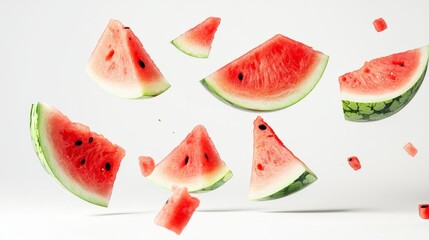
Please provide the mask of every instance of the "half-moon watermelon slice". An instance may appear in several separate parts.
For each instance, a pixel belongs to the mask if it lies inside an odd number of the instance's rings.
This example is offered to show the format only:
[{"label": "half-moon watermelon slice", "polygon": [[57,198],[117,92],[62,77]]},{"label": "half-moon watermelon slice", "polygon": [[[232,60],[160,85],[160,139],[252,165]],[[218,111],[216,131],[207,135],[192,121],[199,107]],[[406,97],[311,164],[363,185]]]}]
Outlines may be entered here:
[{"label": "half-moon watermelon slice", "polygon": [[100,87],[114,95],[126,98],[138,98],[156,96],[167,90],[170,86],[145,49],[140,41],[130,28],[125,26],[119,20],[110,20],[97,45],[90,58],[87,68],[88,73]]},{"label": "half-moon watermelon slice", "polygon": [[252,169],[250,182],[249,197],[250,200],[272,200],[284,197],[301,190],[317,180],[316,175],[300,160],[287,148],[277,136],[271,127],[259,116],[254,121],[254,129],[253,133],[254,139]]},{"label": "half-moon watermelon slice", "polygon": [[416,49],[390,55],[385,57],[377,58],[365,63],[364,66],[357,70],[340,76],[339,80],[344,116],[346,120],[357,121],[368,121],[384,119],[396,113],[408,104],[415,95],[423,82],[427,68],[429,56],[429,45]]},{"label": "half-moon watermelon slice", "polygon": [[199,58],[208,58],[210,53],[215,34],[220,23],[221,19],[216,17],[210,17],[205,20],[193,28],[185,32],[175,39],[170,42],[181,51],[191,56]]},{"label": "half-moon watermelon slice", "polygon": [[170,189],[175,185],[187,188],[189,192],[205,192],[213,190],[221,186],[232,177],[232,172],[221,159],[212,141],[203,125],[197,125],[187,136],[169,155],[156,165],[154,170],[147,178],[162,187]]},{"label": "half-moon watermelon slice", "polygon": [[120,147],[110,142],[101,135],[90,131],[88,127],[78,123],[72,122],[64,115],[56,109],[40,102],[32,105],[31,111],[30,128],[32,142],[35,150],[42,165],[49,174],[63,187],[82,199],[94,204],[107,207],[111,196],[117,172],[119,169],[122,159],[125,155],[125,151]]},{"label": "half-moon watermelon slice", "polygon": [[320,52],[314,50],[310,47],[304,44],[278,34],[239,58],[224,66],[201,81],[203,85],[222,100],[239,107],[254,110],[275,110],[287,107],[299,101],[312,91],[322,76],[328,61],[328,56]]}]

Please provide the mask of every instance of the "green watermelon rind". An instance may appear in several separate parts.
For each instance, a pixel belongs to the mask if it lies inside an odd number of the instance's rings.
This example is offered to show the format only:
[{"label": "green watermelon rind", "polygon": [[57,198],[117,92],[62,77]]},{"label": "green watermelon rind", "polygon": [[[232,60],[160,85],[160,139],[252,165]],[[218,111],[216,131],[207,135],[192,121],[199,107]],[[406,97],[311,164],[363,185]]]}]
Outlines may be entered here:
[{"label": "green watermelon rind", "polygon": [[415,83],[408,89],[405,89],[403,93],[395,97],[388,99],[381,99],[381,101],[374,101],[368,102],[362,101],[356,101],[342,98],[342,102],[343,114],[345,119],[351,121],[360,122],[375,121],[384,119],[393,115],[397,113],[407,105],[414,97],[418,91],[422,84],[426,74],[428,65],[429,53],[429,45],[421,48],[421,49],[425,51],[425,54],[422,61],[424,61],[423,65],[419,74],[415,79],[417,78],[417,80],[411,80]]},{"label": "green watermelon rind", "polygon": [[190,193],[203,193],[208,192],[214,190],[218,188],[227,182],[233,175],[232,171],[227,167],[223,167],[219,169],[214,173],[210,174],[216,177],[208,178],[204,177],[206,176],[201,176],[202,180],[197,180],[195,184],[181,183],[179,182],[166,180],[155,173],[148,176],[147,177],[150,181],[163,188],[170,190],[172,190],[174,185],[186,187]]},{"label": "green watermelon rind", "polygon": [[210,92],[216,97],[223,102],[238,108],[243,109],[255,111],[274,111],[283,109],[293,105],[300,101],[308,95],[316,86],[322,77],[329,61],[329,56],[319,52],[320,57],[319,62],[313,70],[312,74],[305,82],[309,83],[306,88],[302,88],[299,95],[292,98],[288,96],[286,96],[277,100],[270,100],[266,99],[262,100],[255,100],[255,101],[237,98],[236,100],[232,99],[236,97],[231,97],[227,96],[227,93],[218,88],[210,82],[214,82],[217,80],[209,80],[210,75],[199,82]]},{"label": "green watermelon rind", "polygon": [[[190,56],[197,58],[208,58],[210,53],[211,48],[210,46],[208,50],[201,46],[193,45],[184,41],[182,41],[181,42],[180,37],[173,40],[171,41],[171,45],[172,43],[177,49]],[[201,49],[205,51],[199,51],[196,49]]]},{"label": "green watermelon rind", "polygon": [[265,201],[278,199],[289,195],[297,192],[305,188],[317,180],[317,176],[312,172],[308,170],[306,170],[296,179],[294,181],[283,188],[268,196],[252,199],[250,200]]},{"label": "green watermelon rind", "polygon": [[45,110],[49,107],[39,102],[31,105],[30,126],[30,133],[33,146],[36,153],[42,166],[48,173],[50,175],[64,188],[80,198],[88,202],[99,206],[106,207],[108,206],[108,200],[94,194],[74,184],[72,180],[67,177],[64,173],[61,173],[60,167],[56,167],[52,155],[52,151],[53,152],[44,136],[47,134],[41,126],[43,122],[44,114]]}]

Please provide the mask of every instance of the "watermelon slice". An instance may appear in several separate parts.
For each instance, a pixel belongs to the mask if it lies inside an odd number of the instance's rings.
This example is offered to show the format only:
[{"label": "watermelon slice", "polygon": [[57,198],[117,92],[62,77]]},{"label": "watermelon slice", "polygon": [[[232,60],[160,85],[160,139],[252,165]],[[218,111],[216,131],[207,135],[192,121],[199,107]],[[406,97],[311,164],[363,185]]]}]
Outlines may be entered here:
[{"label": "watermelon slice", "polygon": [[147,178],[164,188],[171,189],[173,185],[187,187],[189,192],[204,192],[213,190],[221,186],[232,177],[232,172],[221,159],[212,141],[203,125],[197,125],[177,147],[164,159],[156,165],[154,170]]},{"label": "watermelon slice", "polygon": [[216,17],[210,17],[205,20],[193,28],[185,32],[175,39],[170,42],[181,51],[191,56],[199,58],[208,58],[212,45],[213,40],[218,27],[220,23],[221,19]]},{"label": "watermelon slice", "polygon": [[377,32],[380,32],[385,30],[386,28],[387,30],[387,25],[384,19],[382,18],[378,18],[373,21],[373,24]]},{"label": "watermelon slice", "polygon": [[254,137],[252,170],[251,175],[249,195],[249,200],[271,200],[281,198],[300,190],[317,180],[316,175],[285,146],[272,129],[259,115],[254,122],[254,129],[253,133]]},{"label": "watermelon slice", "polygon": [[155,219],[155,223],[172,231],[179,235],[180,235],[183,230],[186,226],[191,218],[194,212],[199,205],[200,201],[196,198],[190,195],[185,187],[181,187],[173,186],[173,194],[167,201],[164,206],[158,214]]},{"label": "watermelon slice", "polygon": [[167,90],[170,86],[162,74],[148,54],[140,41],[129,27],[124,26],[119,20],[110,20],[96,47],[91,56],[86,70],[89,74],[99,86],[112,94],[126,98],[137,98],[148,97],[158,95]]},{"label": "watermelon slice", "polygon": [[140,156],[139,158],[139,162],[140,168],[142,175],[146,177],[150,175],[154,169],[155,168],[155,164],[153,158],[148,156]]},{"label": "watermelon slice", "polygon": [[345,119],[353,121],[364,121],[379,120],[391,116],[396,113],[409,103],[416,94],[424,79],[427,67],[429,55],[429,45],[416,49],[390,55],[385,57],[377,58],[365,63],[364,66],[357,70],[343,75],[339,77],[339,81],[344,115]]},{"label": "watermelon slice", "polygon": [[287,107],[297,102],[306,96],[316,85],[320,79],[328,62],[328,56],[320,52],[314,50],[310,47],[279,34],[278,34],[249,52],[216,71],[201,81],[205,87],[221,99],[231,104],[242,108],[254,110],[275,110]]},{"label": "watermelon slice", "polygon": [[41,163],[45,170],[65,188],[77,196],[91,203],[102,206],[107,207],[111,196],[113,187],[120,164],[126,152],[120,147],[113,144],[101,135],[90,131],[88,127],[81,124],[72,122],[64,115],[56,109],[40,102],[32,105],[31,111],[30,128],[32,143]]}]

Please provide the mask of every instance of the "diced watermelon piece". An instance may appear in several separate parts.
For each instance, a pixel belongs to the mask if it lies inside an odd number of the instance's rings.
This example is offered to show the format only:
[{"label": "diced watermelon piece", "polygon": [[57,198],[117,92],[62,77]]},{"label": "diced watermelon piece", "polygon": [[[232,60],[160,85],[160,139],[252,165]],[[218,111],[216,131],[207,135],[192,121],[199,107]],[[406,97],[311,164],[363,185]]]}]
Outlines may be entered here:
[{"label": "diced watermelon piece", "polygon": [[404,149],[410,156],[415,157],[418,151],[411,142],[408,142],[404,147]]},{"label": "diced watermelon piece", "polygon": [[142,175],[146,177],[150,175],[153,171],[155,167],[154,159],[148,156],[140,156],[139,158],[139,162],[140,168]]},{"label": "diced watermelon piece", "polygon": [[194,197],[189,194],[186,187],[173,186],[173,194],[167,201],[164,206],[158,214],[155,219],[155,223],[168,229],[178,234],[182,234],[181,233],[188,223],[197,207],[198,207],[200,202],[199,199]]},{"label": "diced watermelon piece", "polygon": [[429,204],[419,204],[419,214],[422,219],[429,219]]},{"label": "diced watermelon piece", "polygon": [[356,171],[360,169],[361,168],[361,164],[358,158],[359,157],[353,156],[352,156],[348,158],[348,162],[351,167]]},{"label": "diced watermelon piece", "polygon": [[382,18],[378,18],[373,21],[373,24],[377,32],[380,32],[385,30],[386,28],[387,30],[387,25],[384,19]]}]

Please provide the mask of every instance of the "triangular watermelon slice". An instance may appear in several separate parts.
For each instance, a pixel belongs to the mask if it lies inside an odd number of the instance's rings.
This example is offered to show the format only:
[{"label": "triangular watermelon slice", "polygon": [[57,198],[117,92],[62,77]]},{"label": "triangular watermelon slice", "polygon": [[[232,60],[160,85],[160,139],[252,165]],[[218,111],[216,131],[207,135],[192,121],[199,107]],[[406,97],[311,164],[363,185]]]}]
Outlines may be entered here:
[{"label": "triangular watermelon slice", "polygon": [[199,58],[208,58],[212,45],[213,40],[218,27],[220,23],[221,19],[216,17],[210,17],[198,24],[198,25],[182,34],[170,42],[176,47],[183,52],[191,56]]},{"label": "triangular watermelon slice", "polygon": [[249,200],[271,200],[281,198],[300,190],[317,180],[316,175],[300,160],[287,148],[277,136],[269,125],[259,116],[254,120],[254,132],[253,159],[249,195]]},{"label": "triangular watermelon slice", "polygon": [[89,74],[99,86],[112,94],[126,98],[138,98],[154,96],[158,95],[167,90],[170,86],[162,74],[148,54],[140,41],[130,28],[125,26],[119,20],[110,20],[96,47],[91,56],[86,70]]},{"label": "triangular watermelon slice", "polygon": [[110,142],[101,135],[90,131],[88,127],[78,123],[72,122],[64,115],[56,109],[40,102],[32,105],[31,111],[30,128],[32,143],[41,163],[47,172],[65,188],[77,196],[91,203],[102,206],[107,207],[111,196],[113,187],[122,159],[125,155],[125,151],[120,147]]},{"label": "triangular watermelon slice", "polygon": [[201,81],[204,86],[222,100],[235,106],[247,109],[268,111],[281,109],[289,106],[299,101],[312,91],[319,81],[322,76],[328,61],[328,56],[302,43],[278,34],[237,59],[228,64],[211,74]]},{"label": "triangular watermelon slice", "polygon": [[148,179],[165,188],[170,189],[175,185],[187,188],[189,192],[204,192],[213,190],[221,186],[232,177],[232,172],[221,159],[212,141],[203,125],[197,125],[187,136],[169,155],[156,165],[154,170],[148,177]]}]

